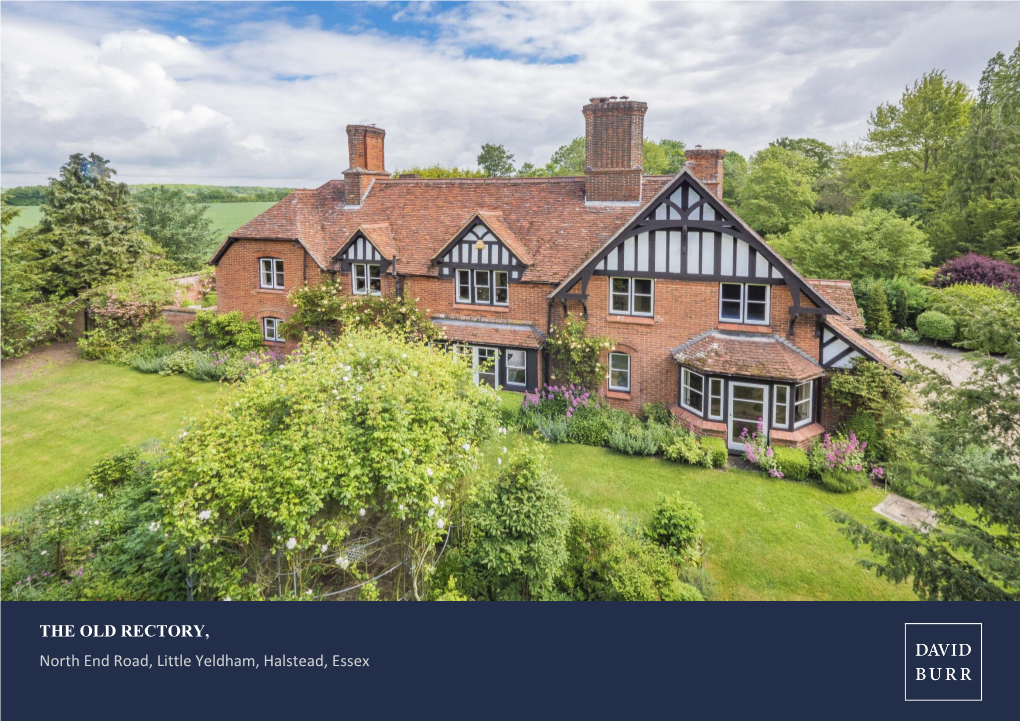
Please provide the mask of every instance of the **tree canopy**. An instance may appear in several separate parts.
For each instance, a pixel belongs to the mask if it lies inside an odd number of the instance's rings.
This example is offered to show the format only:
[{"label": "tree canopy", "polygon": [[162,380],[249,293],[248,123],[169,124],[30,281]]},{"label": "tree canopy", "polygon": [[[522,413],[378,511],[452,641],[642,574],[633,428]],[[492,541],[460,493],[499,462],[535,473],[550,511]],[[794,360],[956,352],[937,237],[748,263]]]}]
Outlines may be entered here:
[{"label": "tree canopy", "polygon": [[207,261],[212,252],[216,237],[212,228],[212,221],[205,215],[205,208],[183,190],[172,186],[159,186],[145,189],[135,197],[138,205],[141,230],[160,246],[168,259],[172,261],[182,270],[195,270]]}]

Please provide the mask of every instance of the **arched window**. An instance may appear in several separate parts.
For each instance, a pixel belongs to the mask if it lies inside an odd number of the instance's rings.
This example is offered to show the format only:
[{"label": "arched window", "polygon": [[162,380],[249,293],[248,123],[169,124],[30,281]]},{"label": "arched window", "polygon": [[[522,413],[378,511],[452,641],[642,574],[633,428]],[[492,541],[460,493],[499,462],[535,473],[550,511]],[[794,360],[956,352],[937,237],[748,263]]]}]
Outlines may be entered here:
[{"label": "arched window", "polygon": [[631,385],[631,359],[629,354],[617,352],[613,352],[609,354],[609,388],[611,391],[626,392],[630,393]]}]

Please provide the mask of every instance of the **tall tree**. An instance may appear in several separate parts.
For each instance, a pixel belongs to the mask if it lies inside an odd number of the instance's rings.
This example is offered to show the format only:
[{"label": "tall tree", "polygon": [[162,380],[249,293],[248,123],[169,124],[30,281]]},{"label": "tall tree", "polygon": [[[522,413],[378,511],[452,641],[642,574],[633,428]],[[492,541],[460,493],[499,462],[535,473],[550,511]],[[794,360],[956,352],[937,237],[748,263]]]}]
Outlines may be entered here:
[{"label": "tall tree", "polygon": [[867,140],[873,151],[885,155],[890,164],[889,170],[900,175],[890,179],[922,193],[932,204],[939,204],[945,189],[947,163],[952,146],[967,129],[968,116],[972,103],[969,90],[964,83],[948,79],[942,71],[930,71],[905,90],[899,102],[880,105],[870,116]]},{"label": "tall tree", "polygon": [[912,431],[902,435],[900,459],[888,469],[906,485],[916,483],[918,499],[936,512],[936,525],[926,533],[880,519],[875,525],[866,525],[844,513],[833,513],[846,535],[857,545],[866,545],[883,560],[860,562],[894,583],[909,582],[923,600],[1020,600],[1020,451],[1020,341],[1014,339],[1004,359],[988,358],[978,364],[977,372],[959,386],[934,372],[926,371],[916,397],[924,399],[928,416],[916,419]]},{"label": "tall tree", "polygon": [[515,171],[513,154],[508,152],[502,144],[497,145],[487,143],[482,145],[481,151],[477,158],[478,166],[490,177],[507,177],[513,175]]},{"label": "tall tree", "polygon": [[910,276],[931,259],[931,252],[924,234],[912,220],[904,220],[885,210],[858,210],[851,217],[827,214],[806,219],[789,232],[770,241],[777,251],[792,261],[800,271],[810,277],[833,278],[856,280]]},{"label": "tall tree", "polygon": [[203,264],[212,252],[215,239],[211,220],[206,216],[204,207],[182,189],[171,186],[159,186],[145,189],[135,196],[140,216],[141,229],[162,248],[167,258],[172,261],[182,270],[195,270]]},{"label": "tall tree", "polygon": [[747,179],[748,171],[747,161],[740,153],[730,151],[724,156],[723,163],[724,174],[723,179],[723,201],[732,206],[736,205]]},{"label": "tall tree", "polygon": [[581,136],[574,139],[569,143],[558,148],[552,155],[546,168],[551,176],[579,176],[584,174],[585,166],[585,138]]},{"label": "tall tree", "polygon": [[107,160],[94,153],[87,157],[79,153],[71,156],[61,169],[59,178],[50,180],[42,221],[38,229],[49,291],[74,294],[123,277],[146,265],[159,255],[158,247],[140,230],[138,215],[129,198],[128,185],[111,180],[116,171],[110,168]]},{"label": "tall tree", "polygon": [[796,138],[782,137],[770,143],[770,147],[777,147],[794,152],[813,161],[816,177],[828,174],[833,171],[835,159],[835,149],[831,146],[824,142],[813,138]]},{"label": "tall tree", "polygon": [[760,233],[769,234],[784,233],[812,214],[816,198],[812,185],[812,180],[815,169],[814,161],[799,154],[782,148],[771,147],[752,155],[747,180],[740,194],[739,211],[741,217]]},{"label": "tall tree", "polygon": [[644,164],[644,174],[651,175],[675,175],[683,169],[685,161],[685,147],[682,141],[663,139],[658,142],[645,139],[643,144]]}]

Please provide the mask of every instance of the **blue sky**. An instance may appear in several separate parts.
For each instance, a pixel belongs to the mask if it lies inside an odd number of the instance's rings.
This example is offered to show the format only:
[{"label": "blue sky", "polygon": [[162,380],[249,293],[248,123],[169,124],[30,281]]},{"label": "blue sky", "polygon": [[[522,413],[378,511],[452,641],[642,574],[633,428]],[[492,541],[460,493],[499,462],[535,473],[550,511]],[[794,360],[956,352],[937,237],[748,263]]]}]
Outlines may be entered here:
[{"label": "blue sky", "polygon": [[3,186],[44,182],[72,152],[100,152],[127,182],[258,183],[314,187],[347,168],[345,124],[373,122],[387,130],[387,169],[439,163],[473,166],[482,142],[502,143],[522,162],[544,163],[558,146],[583,133],[582,104],[595,95],[627,95],[647,102],[646,135],[748,153],[781,136],[813,136],[831,143],[858,141],[866,131],[868,114],[881,102],[897,99],[906,84],[935,67],[974,87],[994,52],[1010,53],[1020,39],[1020,3],[620,3],[0,3],[0,167]]}]

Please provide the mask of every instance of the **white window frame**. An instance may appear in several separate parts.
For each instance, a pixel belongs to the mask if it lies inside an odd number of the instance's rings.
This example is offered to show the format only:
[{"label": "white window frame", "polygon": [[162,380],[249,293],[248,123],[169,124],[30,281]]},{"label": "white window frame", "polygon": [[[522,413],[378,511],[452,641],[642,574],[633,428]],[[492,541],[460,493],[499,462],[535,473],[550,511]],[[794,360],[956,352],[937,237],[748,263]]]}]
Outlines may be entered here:
[{"label": "white window frame", "polygon": [[[269,289],[280,290],[284,289],[284,267],[282,259],[269,257],[259,258],[259,280],[260,288]],[[270,279],[270,283],[266,282],[267,275]]]},{"label": "white window frame", "polygon": [[[470,304],[472,299],[472,271],[468,269],[456,269],[456,282],[457,286],[456,295],[456,302]],[[461,274],[467,274],[466,295],[462,295],[463,285],[461,281]]]},{"label": "white window frame", "polygon": [[[686,368],[681,368],[681,382],[680,403],[682,407],[695,413],[701,418],[705,414],[704,407],[706,392],[706,377],[702,374],[697,373]],[[702,408],[697,408],[687,404],[685,391],[690,388],[692,392],[696,392],[700,394],[702,398]],[[696,376],[700,378],[702,382],[702,389],[699,391],[694,391],[692,386],[689,385],[688,380],[689,376]]]},{"label": "white window frame", "polygon": [[[770,284],[728,282],[724,281],[719,283],[718,320],[722,323],[730,323],[766,326],[770,324],[771,298],[771,288]],[[748,286],[765,287],[765,321],[748,320],[747,315],[748,295],[747,290]],[[739,319],[727,318],[722,316],[723,296],[723,288],[724,284],[740,287],[740,314]],[[738,302],[728,298],[727,302]],[[760,303],[760,301],[751,301],[755,303]]]},{"label": "white window frame", "polygon": [[[631,385],[631,357],[629,354],[620,352],[611,352],[609,356],[607,381],[609,390],[617,392],[621,392],[630,393]],[[613,385],[613,371],[626,374],[626,386],[617,386]],[[613,356],[621,356],[626,358],[627,362],[627,366],[626,370],[613,368]]]},{"label": "white window frame", "polygon": [[[476,305],[493,305],[492,280],[492,271],[483,269],[472,269],[473,300]],[[478,274],[483,273],[487,276],[487,281],[484,286],[488,292],[489,300],[480,300],[478,296],[478,292],[480,288],[478,282]]]},{"label": "white window frame", "polygon": [[283,320],[275,317],[265,317],[262,319],[263,331],[263,336],[265,341],[281,343],[285,342],[285,338],[279,333],[279,327]]},{"label": "white window frame", "polygon": [[[507,349],[505,353],[505,360],[504,362],[506,374],[506,384],[509,386],[527,386],[527,351],[518,349]],[[511,380],[511,371],[522,371],[524,375],[524,382],[516,382]],[[519,354],[523,360],[523,365],[513,365],[513,354]]]},{"label": "white window frame", "polygon": [[[709,419],[716,420],[721,420],[725,417],[724,394],[724,382],[722,378],[714,377],[708,379],[709,386],[708,391],[708,405],[706,410],[706,414]],[[714,416],[711,411],[712,401],[717,398],[719,401],[719,413]],[[718,385],[718,394],[714,393],[713,388]]]},{"label": "white window frame", "polygon": [[[629,315],[646,317],[650,317],[654,316],[654,307],[655,281],[651,278],[616,276],[610,276],[609,283],[609,313],[616,315]],[[649,297],[650,301],[650,310],[646,312],[635,310],[635,281],[640,280],[650,282],[650,292],[647,294],[637,294],[643,297]],[[614,293],[613,284],[615,280],[627,281],[627,290],[626,294],[627,302],[627,307],[626,311],[614,309],[613,304],[614,295],[621,296],[625,294],[619,293]]]},{"label": "white window frame", "polygon": [[[366,295],[381,296],[381,268],[380,264],[365,263],[353,263],[351,267],[352,277],[352,292],[356,295]],[[378,281],[380,287],[376,290],[372,290],[371,283],[373,279]],[[357,285],[360,280],[364,285],[363,289],[359,290]],[[375,268],[375,275],[373,278],[372,269]]]},{"label": "white window frame", "polygon": [[[792,390],[792,413],[791,418],[793,421],[793,428],[798,428],[813,422],[813,393],[814,381],[810,381],[795,385]],[[808,409],[806,418],[800,421],[796,421],[797,408],[801,405],[807,403]],[[807,386],[809,394],[805,400],[797,401],[797,389]]]},{"label": "white window frame", "polygon": [[[492,284],[492,301],[493,305],[504,306],[509,306],[509,271],[496,270],[491,272]],[[498,300],[498,294],[500,289],[504,290],[506,294],[506,300],[502,302]],[[503,275],[503,281],[502,286],[499,282],[499,275]]]},{"label": "white window frame", "polygon": [[[772,423],[774,427],[788,428],[792,418],[790,405],[791,389],[789,385],[781,384],[776,384],[773,390],[773,404]],[[778,418],[778,406],[784,407],[784,421],[780,422]],[[781,404],[778,397],[781,390],[785,392],[785,399]]]}]

